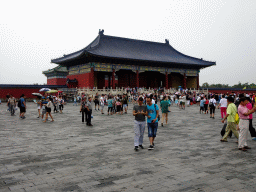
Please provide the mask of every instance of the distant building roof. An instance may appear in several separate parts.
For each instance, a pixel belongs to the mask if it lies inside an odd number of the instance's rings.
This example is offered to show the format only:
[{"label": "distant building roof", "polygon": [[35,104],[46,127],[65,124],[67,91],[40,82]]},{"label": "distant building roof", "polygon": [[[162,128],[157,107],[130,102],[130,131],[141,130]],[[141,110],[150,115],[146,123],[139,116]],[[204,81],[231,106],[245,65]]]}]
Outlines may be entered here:
[{"label": "distant building roof", "polygon": [[105,35],[103,34],[104,30],[102,30],[93,42],[83,49],[79,51],[63,56],[63,57],[51,60],[52,63],[60,64],[68,66],[70,62],[83,57],[89,54],[110,58],[123,59],[127,59],[143,61],[151,61],[156,62],[171,63],[186,64],[198,66],[202,68],[214,65],[216,65],[216,62],[212,62],[206,61],[202,59],[191,57],[181,53],[173,48],[170,44],[168,40],[164,43],[146,41],[124,38],[112,36]]},{"label": "distant building roof", "polygon": [[62,66],[60,65],[56,67],[42,72],[43,74],[47,74],[57,72],[64,73],[68,73],[67,67],[66,66]]}]

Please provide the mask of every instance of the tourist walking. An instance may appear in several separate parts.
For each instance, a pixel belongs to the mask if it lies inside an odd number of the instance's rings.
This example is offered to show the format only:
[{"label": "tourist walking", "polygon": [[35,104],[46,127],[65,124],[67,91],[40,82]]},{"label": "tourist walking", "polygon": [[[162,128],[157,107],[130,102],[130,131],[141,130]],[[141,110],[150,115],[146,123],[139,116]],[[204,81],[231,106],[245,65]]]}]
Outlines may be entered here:
[{"label": "tourist walking", "polygon": [[125,114],[127,114],[128,104],[128,99],[127,95],[123,95],[123,109],[125,110]]},{"label": "tourist walking", "polygon": [[64,107],[64,98],[63,100],[62,96],[60,96],[59,101],[59,108],[61,115]]},{"label": "tourist walking", "polygon": [[219,103],[218,107],[220,107],[221,115],[222,120],[226,115],[227,105],[227,99],[226,99],[224,94],[223,93],[222,98]]},{"label": "tourist walking", "polygon": [[200,102],[200,114],[204,112],[204,105],[205,101],[203,97],[201,97]]},{"label": "tourist walking", "polygon": [[[253,116],[253,114],[249,114],[249,129],[252,139],[252,140],[256,141],[256,133],[255,129],[252,124]],[[249,101],[246,105],[246,106],[249,110],[253,109],[252,104],[252,100],[248,97],[245,98]]]},{"label": "tourist walking", "polygon": [[244,97],[243,97],[239,99],[240,103],[238,107],[239,122],[239,126],[238,128],[239,132],[238,149],[243,151],[247,151],[247,149],[251,149],[252,148],[248,147],[247,142],[249,127],[249,115],[255,112],[256,108],[254,108],[251,110],[250,110],[245,106],[247,105],[249,101]]},{"label": "tourist walking", "polygon": [[207,113],[208,115],[208,106],[209,102],[208,97],[207,95],[205,98],[204,106],[205,114]]},{"label": "tourist walking", "polygon": [[80,109],[80,113],[82,113],[82,123],[84,123],[84,118],[86,122],[87,125],[87,104],[86,97],[83,97],[81,103]]},{"label": "tourist walking", "polygon": [[162,101],[160,103],[160,107],[162,111],[162,116],[161,125],[163,128],[164,119],[166,124],[167,124],[168,120],[168,111],[169,103],[166,96],[164,96]]},{"label": "tourist walking", "polygon": [[108,101],[107,99],[108,109],[108,116],[110,111],[111,115],[113,114],[113,103],[112,96],[109,96]]},{"label": "tourist walking", "polygon": [[223,142],[227,142],[227,138],[230,132],[231,131],[232,131],[237,139],[239,138],[239,135],[237,131],[235,122],[235,118],[237,111],[237,109],[234,103],[234,98],[230,96],[227,99],[228,106],[227,109],[227,113],[225,117],[223,118],[221,122],[224,123],[224,122],[227,118],[227,124],[226,131],[223,137],[220,141]]},{"label": "tourist walking", "polygon": [[26,108],[27,108],[26,105],[25,99],[26,97],[23,93],[20,98],[20,102],[19,100],[20,104],[20,118],[25,119],[26,117],[25,118]]},{"label": "tourist walking", "polygon": [[43,104],[45,105],[46,113],[45,120],[42,122],[46,122],[48,118],[48,114],[50,116],[52,120],[50,121],[53,122],[54,120],[51,114],[51,109],[52,105],[53,105],[50,97],[47,97],[47,102],[48,100],[47,104]]},{"label": "tourist walking", "polygon": [[92,109],[92,102],[91,104],[92,99],[93,98],[89,97],[87,103],[86,108],[87,106],[87,125],[89,126],[93,126],[91,123]]},{"label": "tourist walking", "polygon": [[121,116],[121,108],[122,104],[121,103],[119,98],[115,104],[116,106],[116,113],[120,112],[119,113]]},{"label": "tourist walking", "polygon": [[12,93],[8,99],[7,105],[10,109],[11,116],[13,116],[15,112],[16,100],[13,96]]},{"label": "tourist walking", "polygon": [[100,99],[101,113],[102,114],[104,114],[103,110],[104,108],[104,94],[102,94],[102,97],[101,95]]},{"label": "tourist walking", "polygon": [[147,108],[144,104],[143,106],[143,98],[141,97],[139,97],[138,101],[138,105],[134,105],[133,110],[133,116],[135,116],[134,127],[134,134],[135,132],[134,139],[134,146],[135,146],[134,150],[137,151],[139,150],[139,146],[141,149],[145,149],[144,148],[142,144],[143,144],[143,140],[145,128],[146,123],[145,118],[146,115],[147,117]]},{"label": "tourist walking", "polygon": [[214,118],[212,119],[216,118],[214,117],[216,105],[216,100],[214,96],[215,95],[212,95],[210,100],[209,101],[210,114],[210,118]]},{"label": "tourist walking", "polygon": [[154,149],[154,142],[156,135],[158,127],[158,120],[159,112],[159,108],[157,104],[152,104],[152,95],[149,96],[148,95],[146,99],[147,103],[147,110],[148,114],[147,114],[148,134],[150,145],[148,149],[150,150]]},{"label": "tourist walking", "polygon": [[41,112],[40,114],[41,108],[41,96],[38,96],[37,99],[39,100],[36,101],[38,112],[38,117],[36,118],[40,118],[41,116]]},{"label": "tourist walking", "polygon": [[95,112],[96,110],[97,105],[98,107],[98,112],[99,110],[99,97],[97,92],[94,98],[95,108]]}]

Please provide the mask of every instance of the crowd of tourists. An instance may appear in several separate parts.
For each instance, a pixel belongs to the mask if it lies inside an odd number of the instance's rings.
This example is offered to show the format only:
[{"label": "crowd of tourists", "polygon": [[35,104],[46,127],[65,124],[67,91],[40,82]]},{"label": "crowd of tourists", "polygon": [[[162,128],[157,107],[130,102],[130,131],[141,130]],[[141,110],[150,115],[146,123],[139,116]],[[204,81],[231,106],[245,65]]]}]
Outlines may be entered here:
[{"label": "crowd of tourists", "polygon": [[[148,135],[150,143],[149,150],[153,150],[155,145],[154,142],[158,127],[158,121],[160,124],[160,116],[159,109],[161,109],[161,126],[168,124],[168,114],[171,110],[170,107],[175,105],[184,110],[192,104],[196,104],[199,108],[199,114],[209,114],[211,119],[215,119],[215,110],[220,108],[222,123],[224,123],[221,142],[227,142],[227,138],[233,133],[238,140],[238,150],[246,151],[251,148],[247,144],[248,134],[249,130],[253,140],[256,141],[256,132],[252,124],[253,114],[256,110],[255,101],[256,99],[255,94],[216,94],[212,93],[206,94],[202,93],[198,94],[192,92],[184,91],[177,94],[166,94],[162,92],[153,94],[129,94],[117,95],[105,94],[99,95],[97,92],[95,96],[82,95],[74,97],[74,105],[80,104],[80,112],[82,115],[82,123],[86,122],[86,126],[93,126],[91,122],[92,117],[92,109],[100,111],[102,115],[106,113],[109,115],[120,115],[127,114],[129,103],[133,103],[133,116],[135,116],[134,127],[135,136],[134,137],[135,152],[142,148],[143,150],[143,137],[146,124],[148,128]],[[54,113],[62,113],[65,101],[61,96],[55,96],[44,94],[43,96],[39,96],[33,101],[37,104],[38,118],[41,118],[45,123],[50,116],[52,121],[54,121],[52,114],[52,107]],[[11,95],[7,94],[7,102],[8,110],[12,116],[15,115],[15,111],[20,107],[20,118],[25,119],[26,107],[26,97],[23,93],[20,98],[16,99]]]},{"label": "crowd of tourists", "polygon": [[[45,122],[48,120],[48,116],[52,117],[51,118],[51,122],[55,121],[54,120],[53,117],[51,113],[53,108],[54,113],[58,113],[58,112],[62,113],[64,106],[65,101],[64,100],[62,96],[54,96],[46,93],[42,96],[37,96],[37,100],[34,100],[34,103],[37,104],[38,117],[36,118],[40,118]],[[7,94],[6,99],[7,97],[7,107],[8,105],[7,111],[10,111],[12,117],[13,116],[15,115],[15,112],[19,107],[20,111],[19,117],[24,120],[26,117],[25,115],[27,107],[26,102],[26,95],[22,94],[19,99],[14,98],[12,94]],[[45,114],[45,119],[44,117]]]}]

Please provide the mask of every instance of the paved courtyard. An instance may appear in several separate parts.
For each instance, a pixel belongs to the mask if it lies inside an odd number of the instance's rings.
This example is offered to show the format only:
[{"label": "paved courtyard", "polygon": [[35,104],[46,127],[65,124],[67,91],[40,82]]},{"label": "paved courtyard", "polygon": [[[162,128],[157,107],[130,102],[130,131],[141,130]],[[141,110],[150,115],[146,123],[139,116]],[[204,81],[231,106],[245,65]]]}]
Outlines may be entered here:
[{"label": "paved courtyard", "polygon": [[105,107],[105,114],[93,111],[92,128],[81,123],[81,115],[78,107],[71,104],[64,105],[64,114],[52,114],[56,122],[43,123],[38,117],[35,103],[28,103],[27,118],[23,120],[19,119],[18,113],[12,118],[3,103],[0,108],[0,192],[13,191],[17,192],[32,191],[49,192],[82,191],[129,191],[133,192],[170,191],[201,191],[209,192],[214,191],[218,192],[225,191],[256,191],[256,142],[249,137],[248,145],[253,148],[247,152],[238,151],[234,136],[225,143],[220,143],[220,131],[223,125],[220,121],[220,113],[217,109],[216,119],[210,119],[209,115],[199,114],[199,107],[191,106],[182,111],[173,105],[169,114],[169,124],[163,127],[159,127],[154,150],[147,150],[149,143],[146,130],[144,140],[145,149],[135,152],[133,144],[133,127],[132,104],[130,104],[128,114],[107,116]]}]

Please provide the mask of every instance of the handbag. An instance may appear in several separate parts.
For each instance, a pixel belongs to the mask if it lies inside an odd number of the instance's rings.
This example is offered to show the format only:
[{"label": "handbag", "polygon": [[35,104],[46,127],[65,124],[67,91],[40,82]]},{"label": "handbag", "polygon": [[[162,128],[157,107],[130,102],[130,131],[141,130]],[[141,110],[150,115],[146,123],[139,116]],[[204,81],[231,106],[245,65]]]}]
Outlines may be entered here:
[{"label": "handbag", "polygon": [[[158,116],[158,121],[160,121],[160,113]],[[156,112],[156,104],[154,104],[155,110]]]}]

